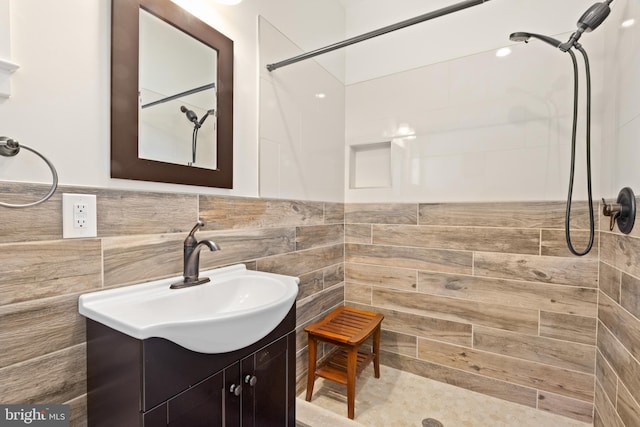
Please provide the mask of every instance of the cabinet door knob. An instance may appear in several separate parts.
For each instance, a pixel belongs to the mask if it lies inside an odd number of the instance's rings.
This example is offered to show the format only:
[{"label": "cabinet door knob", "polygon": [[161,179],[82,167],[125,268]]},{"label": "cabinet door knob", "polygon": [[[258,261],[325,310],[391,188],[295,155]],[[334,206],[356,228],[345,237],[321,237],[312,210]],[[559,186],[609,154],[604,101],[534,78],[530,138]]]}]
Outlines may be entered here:
[{"label": "cabinet door knob", "polygon": [[242,386],[240,385],[232,384],[230,387],[229,391],[236,396],[240,396],[240,395],[242,392]]},{"label": "cabinet door knob", "polygon": [[257,382],[257,377],[255,376],[250,375],[246,375],[245,379],[245,383],[249,384],[251,386],[255,386]]}]

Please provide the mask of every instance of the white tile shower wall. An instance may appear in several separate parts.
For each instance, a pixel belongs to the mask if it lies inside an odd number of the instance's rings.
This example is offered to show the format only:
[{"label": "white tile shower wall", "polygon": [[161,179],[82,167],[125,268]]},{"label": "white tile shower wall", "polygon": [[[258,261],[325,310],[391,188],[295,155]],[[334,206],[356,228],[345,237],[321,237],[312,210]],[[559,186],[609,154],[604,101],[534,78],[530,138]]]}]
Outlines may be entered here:
[{"label": "white tile shower wall", "polygon": [[[614,198],[622,187],[631,186],[636,192],[640,191],[640,171],[637,160],[640,156],[638,135],[640,135],[640,28],[640,3],[636,1],[621,0],[612,4],[612,13],[607,20],[606,35],[605,76],[606,127],[603,142],[603,153],[602,164],[603,172],[603,186],[605,197]],[[634,26],[623,27],[622,22],[635,19]]]},{"label": "white tile shower wall", "polygon": [[260,17],[259,23],[260,67],[259,184],[261,197],[294,198],[305,200],[312,198],[340,202],[344,201],[344,154],[345,90],[344,85],[313,60],[298,63],[271,73],[265,69],[266,64],[275,62],[303,52],[265,19]]},{"label": "white tile shower wall", "polygon": [[[424,202],[560,200],[566,197],[570,160],[570,149],[573,100],[573,79],[570,57],[535,40],[531,43],[512,46],[513,53],[505,58],[499,58],[491,51],[419,68],[347,86],[346,103],[346,145],[392,140],[391,172],[392,183],[389,189],[347,189],[346,202]],[[603,39],[590,35],[584,46],[590,52],[593,91],[592,132],[592,158],[600,159],[603,106]],[[578,128],[577,164],[574,195],[575,199],[586,199],[584,110],[581,106]],[[594,194],[598,194],[599,162],[593,161]],[[584,77],[582,77],[581,100],[584,106]],[[557,36],[564,39],[568,34]]]},{"label": "white tile shower wall", "polygon": [[[591,3],[584,0],[510,0],[506,1],[493,1],[374,39],[348,48],[346,82],[350,84],[453,59],[501,47],[509,43],[507,38],[510,33],[516,31],[530,31],[551,35],[573,30],[576,20]],[[396,1],[380,0],[349,0],[344,2],[346,12],[347,36],[354,36],[457,3],[450,0],[400,0]]]}]

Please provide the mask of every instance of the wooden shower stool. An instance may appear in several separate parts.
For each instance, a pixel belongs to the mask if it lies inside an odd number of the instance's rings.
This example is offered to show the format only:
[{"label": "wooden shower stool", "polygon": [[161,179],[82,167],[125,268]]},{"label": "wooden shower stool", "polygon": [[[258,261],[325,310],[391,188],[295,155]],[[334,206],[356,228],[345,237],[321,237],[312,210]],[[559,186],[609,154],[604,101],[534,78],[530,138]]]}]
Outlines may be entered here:
[{"label": "wooden shower stool", "polygon": [[[308,326],[304,329],[308,334],[308,379],[306,401],[310,401],[312,396],[316,376],[324,378],[347,386],[348,418],[353,419],[355,400],[356,378],[373,359],[375,379],[380,377],[379,358],[379,350],[381,323],[384,317],[382,314],[364,311],[342,306],[337,308],[322,320]],[[316,368],[317,356],[317,341],[327,342],[338,347],[320,366]],[[367,339],[373,334],[373,347],[371,353],[358,352],[359,346]]]}]

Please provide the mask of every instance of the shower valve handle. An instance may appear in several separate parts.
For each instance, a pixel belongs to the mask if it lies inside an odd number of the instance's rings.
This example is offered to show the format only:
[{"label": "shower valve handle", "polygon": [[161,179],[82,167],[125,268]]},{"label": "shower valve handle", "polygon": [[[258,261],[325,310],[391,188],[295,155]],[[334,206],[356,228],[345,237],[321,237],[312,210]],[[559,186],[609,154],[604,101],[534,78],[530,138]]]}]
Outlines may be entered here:
[{"label": "shower valve handle", "polygon": [[604,216],[610,216],[610,231],[613,231],[615,224],[615,222],[620,215],[621,205],[613,203],[608,205],[603,197],[602,199],[603,206],[602,211]]},{"label": "shower valve handle", "polygon": [[602,201],[602,215],[607,216],[612,218],[609,221],[609,231],[613,231],[613,226],[614,228],[616,224],[616,220],[620,215],[620,205],[615,203],[607,204],[607,203],[603,196]]}]

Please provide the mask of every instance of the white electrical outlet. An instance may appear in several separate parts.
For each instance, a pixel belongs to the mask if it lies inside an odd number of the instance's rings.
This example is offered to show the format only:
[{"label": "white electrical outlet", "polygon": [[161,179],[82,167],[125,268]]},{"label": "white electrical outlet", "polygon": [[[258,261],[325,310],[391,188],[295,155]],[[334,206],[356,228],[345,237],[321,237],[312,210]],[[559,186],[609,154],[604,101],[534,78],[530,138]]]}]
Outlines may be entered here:
[{"label": "white electrical outlet", "polygon": [[97,220],[96,195],[76,194],[63,193],[62,197],[63,205],[63,238],[74,238],[97,237]]}]

